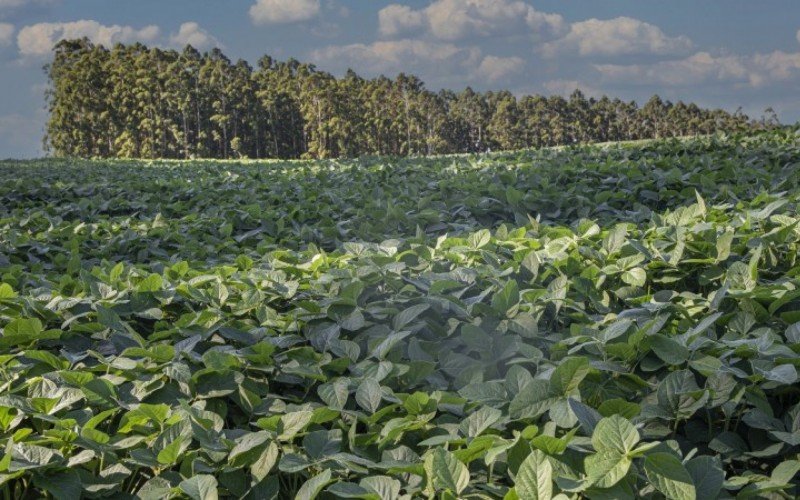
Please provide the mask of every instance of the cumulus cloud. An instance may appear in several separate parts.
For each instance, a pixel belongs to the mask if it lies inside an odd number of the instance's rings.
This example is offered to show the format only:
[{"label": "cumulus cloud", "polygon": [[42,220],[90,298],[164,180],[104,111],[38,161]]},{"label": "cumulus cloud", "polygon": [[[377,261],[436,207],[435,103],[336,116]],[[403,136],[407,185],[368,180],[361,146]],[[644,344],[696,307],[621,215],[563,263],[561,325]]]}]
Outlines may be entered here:
[{"label": "cumulus cloud", "polygon": [[747,63],[750,68],[749,80],[752,86],[759,86],[780,81],[784,81],[796,78],[800,76],[800,53],[788,53],[781,51],[775,51],[768,54],[754,54]]},{"label": "cumulus cloud", "polygon": [[540,12],[526,2],[514,0],[436,0],[423,9],[414,10],[402,5],[392,4],[379,11],[380,30],[383,35],[390,36],[403,34],[424,27],[436,38],[447,41],[456,41],[473,36],[484,37],[525,33],[539,34],[560,32],[563,27],[563,19],[560,15]]},{"label": "cumulus cloud", "polygon": [[412,39],[404,39],[389,41],[378,41],[371,44],[354,44],[339,46],[330,46],[312,51],[311,59],[316,62],[322,62],[343,67],[354,67],[375,74],[382,73],[413,72],[420,69],[430,69],[444,65],[448,67],[465,66],[471,64],[474,68],[480,55],[477,49],[466,48],[448,43],[438,43]]},{"label": "cumulus cloud", "polygon": [[371,76],[382,74],[392,76],[402,72],[420,75],[431,88],[458,88],[470,83],[494,83],[501,82],[503,86],[508,86],[508,80],[524,72],[526,63],[522,58],[484,55],[479,48],[438,41],[414,39],[402,39],[398,40],[383,40],[368,44],[335,45],[311,51],[310,61],[335,71],[342,71],[348,68],[352,68]]},{"label": "cumulus cloud", "polygon": [[747,70],[738,56],[726,56],[716,57],[707,52],[698,52],[684,59],[658,62],[651,64],[623,65],[609,64],[602,64],[594,66],[600,73],[605,81],[644,85],[656,84],[671,86],[684,86],[697,84],[712,80],[724,81],[747,80]]},{"label": "cumulus cloud", "polygon": [[219,45],[219,41],[205,30],[196,22],[184,22],[180,27],[178,32],[171,35],[170,40],[171,45],[179,47],[190,45],[199,49],[203,49]]},{"label": "cumulus cloud", "polygon": [[676,54],[688,51],[692,48],[692,41],[685,36],[669,37],[657,26],[629,17],[618,17],[610,20],[591,19],[571,24],[568,33],[563,37],[543,45],[541,51],[545,57],[552,57],[566,53],[577,53],[582,56],[609,56],[639,54]]},{"label": "cumulus cloud", "polygon": [[319,0],[257,0],[255,4],[250,7],[249,14],[251,19],[254,23],[259,25],[270,24],[291,23],[309,20],[315,17],[319,14],[321,7]]},{"label": "cumulus cloud", "polygon": [[0,46],[6,46],[12,44],[13,36],[15,29],[13,25],[8,23],[0,23]]},{"label": "cumulus cloud", "polygon": [[715,56],[707,52],[698,52],[684,59],[665,61],[649,64],[627,65],[601,64],[593,66],[601,74],[604,81],[642,85],[656,84],[670,86],[688,86],[711,82],[748,84],[754,88],[800,77],[800,53],[787,53],[780,50],[765,54],[743,55],[727,55]]},{"label": "cumulus cloud", "polygon": [[521,73],[525,66],[525,62],[522,58],[516,57],[501,57],[490,55],[483,58],[473,75],[476,79],[493,83],[502,81],[513,75]]},{"label": "cumulus cloud", "polygon": [[157,26],[151,25],[138,29],[128,26],[113,25],[107,26],[92,20],[82,20],[71,22],[40,23],[24,27],[18,33],[17,42],[20,53],[24,56],[41,56],[48,55],[59,40],[87,37],[94,43],[110,46],[116,43],[130,43],[135,41],[152,42],[158,38],[160,31]]},{"label": "cumulus cloud", "polygon": [[408,33],[423,27],[425,23],[425,17],[422,11],[414,10],[410,7],[406,5],[391,4],[379,11],[379,32],[385,36],[394,36],[403,33]]}]

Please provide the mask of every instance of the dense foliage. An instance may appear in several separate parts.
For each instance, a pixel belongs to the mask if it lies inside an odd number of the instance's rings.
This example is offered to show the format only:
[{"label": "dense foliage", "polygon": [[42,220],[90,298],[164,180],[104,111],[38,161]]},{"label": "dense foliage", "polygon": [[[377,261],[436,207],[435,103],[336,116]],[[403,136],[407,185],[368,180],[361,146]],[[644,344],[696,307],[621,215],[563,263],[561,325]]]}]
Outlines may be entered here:
[{"label": "dense foliage", "polygon": [[784,130],[761,135],[427,159],[295,162],[163,162],[50,160],[0,163],[0,437],[0,483],[5,497],[218,498],[504,498],[795,498],[800,444],[800,265],[797,246],[800,241],[800,133]]},{"label": "dense foliage", "polygon": [[180,158],[323,158],[371,155],[418,155],[515,149],[553,145],[693,135],[767,127],[774,124],[774,117],[756,124],[742,114],[703,109],[694,104],[664,102],[656,95],[640,108],[636,104],[606,97],[588,99],[578,90],[567,99],[557,96],[526,96],[519,99],[509,92],[430,92],[418,78],[403,73],[394,78],[363,79],[351,71],[340,79],[295,60],[280,62],[264,56],[255,70],[245,61],[232,62],[218,49],[202,54],[190,46],[181,52],[146,47],[140,44],[116,46],[110,49],[81,40],[59,42],[47,71],[50,83],[47,145],[56,156],[85,157]]}]

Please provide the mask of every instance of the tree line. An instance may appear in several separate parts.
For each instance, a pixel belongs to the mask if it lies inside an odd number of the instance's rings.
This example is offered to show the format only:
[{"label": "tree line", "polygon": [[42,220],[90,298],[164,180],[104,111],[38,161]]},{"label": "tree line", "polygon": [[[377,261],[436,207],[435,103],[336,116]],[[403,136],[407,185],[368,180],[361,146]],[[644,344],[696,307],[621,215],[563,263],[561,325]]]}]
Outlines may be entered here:
[{"label": "tree line", "polygon": [[578,89],[568,97],[532,95],[517,97],[509,91],[492,92],[428,90],[418,77],[403,73],[392,79],[384,76],[366,80],[351,70],[340,78],[297,60],[278,61],[268,56],[262,57],[255,68],[242,59],[232,63],[219,48],[203,53],[188,45],[183,51],[150,48],[139,43],[108,48],[82,39],[61,41],[55,46],[53,61],[45,68],[49,81],[47,104],[49,113],[44,146],[54,156],[161,158],[322,158],[370,155],[421,155],[515,149],[533,147],[691,135],[769,127],[777,123],[773,115],[755,122],[739,111],[732,113],[719,109],[704,109],[692,103],[666,101],[655,95],[642,106],[610,97],[588,98]]}]

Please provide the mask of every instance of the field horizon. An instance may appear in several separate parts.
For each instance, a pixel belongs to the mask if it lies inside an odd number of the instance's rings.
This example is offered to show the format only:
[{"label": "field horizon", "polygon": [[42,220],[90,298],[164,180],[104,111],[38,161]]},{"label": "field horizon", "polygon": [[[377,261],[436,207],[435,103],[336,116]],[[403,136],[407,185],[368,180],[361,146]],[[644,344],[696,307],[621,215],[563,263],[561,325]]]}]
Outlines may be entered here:
[{"label": "field horizon", "polygon": [[[261,163],[267,164],[276,163],[353,162],[368,160],[429,160],[445,158],[494,157],[498,156],[531,153],[538,151],[560,151],[572,149],[624,147],[632,147],[658,142],[707,140],[720,139],[731,136],[752,137],[771,132],[762,130],[743,132],[717,132],[709,134],[703,134],[629,140],[618,140],[535,147],[469,152],[401,155],[364,154],[354,157],[324,158],[230,158],[225,159],[209,157],[184,158],[136,158],[132,157],[96,158],[45,156],[30,158],[0,158],[0,162],[15,163],[55,162],[136,163],[143,164],[154,163],[188,163],[197,162],[204,163],[253,165]],[[781,130],[795,130],[800,128],[800,124],[790,125],[775,127]]]}]

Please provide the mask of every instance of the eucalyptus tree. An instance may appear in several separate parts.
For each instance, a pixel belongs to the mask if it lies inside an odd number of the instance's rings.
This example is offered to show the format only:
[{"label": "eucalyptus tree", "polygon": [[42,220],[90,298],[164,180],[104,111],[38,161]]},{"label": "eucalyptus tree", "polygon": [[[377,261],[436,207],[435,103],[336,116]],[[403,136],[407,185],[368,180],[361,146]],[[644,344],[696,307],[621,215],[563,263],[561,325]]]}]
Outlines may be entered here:
[{"label": "eucalyptus tree", "polygon": [[692,103],[672,103],[654,95],[641,109],[637,104],[603,96],[589,98],[577,88],[569,97],[532,95],[516,96],[509,91],[479,92],[469,87],[459,92],[445,89],[433,92],[418,77],[404,72],[393,78],[382,75],[367,79],[350,70],[341,78],[294,59],[279,61],[264,55],[254,69],[244,60],[233,62],[218,48],[202,53],[188,45],[181,52],[147,47],[139,43],[106,48],[85,39],[60,41],[46,70],[50,83],[46,98],[50,114],[44,142],[55,156],[169,158],[318,158],[477,152],[582,143],[705,134],[721,131],[742,131],[780,126],[773,112],[759,121],[750,120],[744,113],[704,109]]}]

